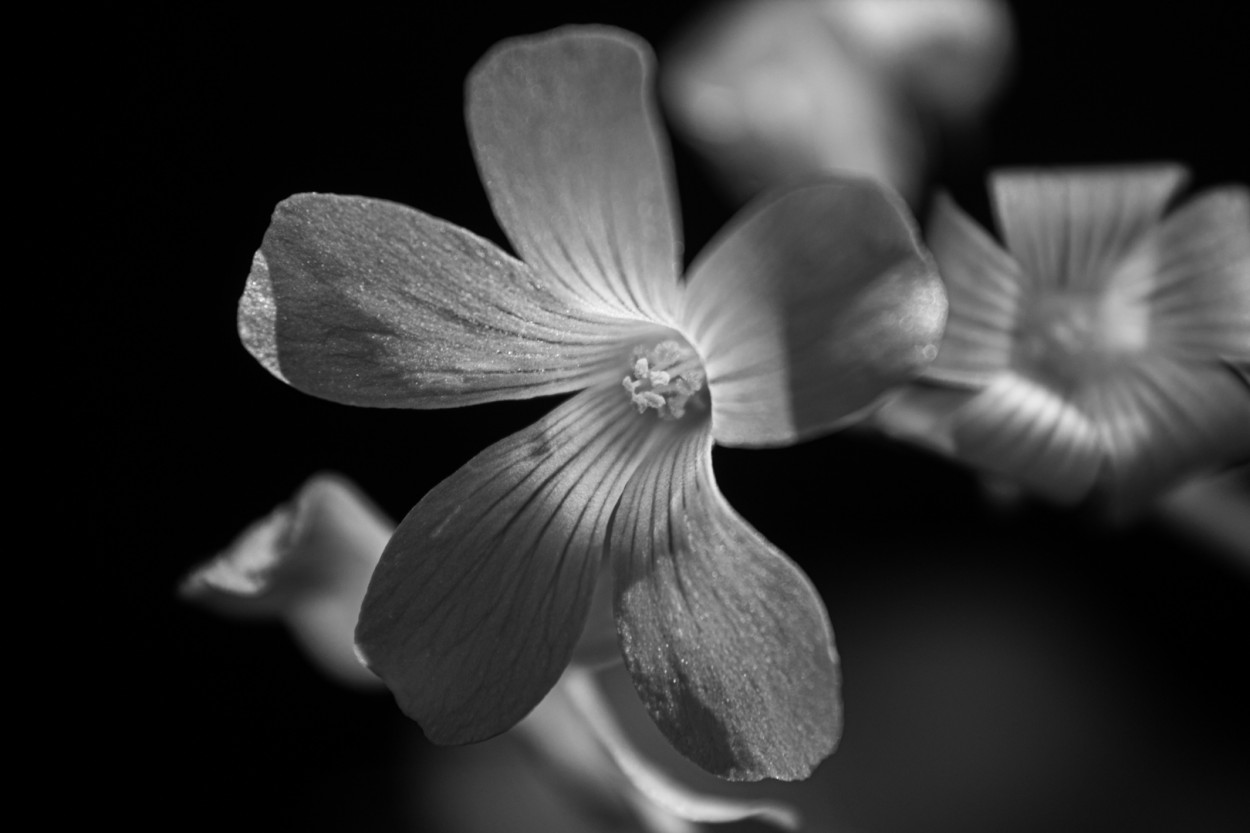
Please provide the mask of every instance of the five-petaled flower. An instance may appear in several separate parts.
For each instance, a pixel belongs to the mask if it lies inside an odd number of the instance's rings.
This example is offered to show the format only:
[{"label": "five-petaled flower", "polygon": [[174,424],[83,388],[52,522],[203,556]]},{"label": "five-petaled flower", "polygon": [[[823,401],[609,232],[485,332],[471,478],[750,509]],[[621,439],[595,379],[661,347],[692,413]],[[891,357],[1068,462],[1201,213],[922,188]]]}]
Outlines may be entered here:
[{"label": "five-petaled flower", "polygon": [[1188,473],[1246,458],[1250,450],[1250,191],[1240,185],[1212,189],[1163,217],[1165,207],[1186,180],[1186,170],[1174,164],[1120,169],[997,172],[991,179],[993,203],[1009,254],[945,196],[937,201],[928,237],[948,290],[951,309],[939,356],[925,374],[925,383],[908,389],[880,413],[885,424],[916,435],[975,466],[1009,476],[1053,499],[1072,502],[1098,488],[1117,512],[1131,512]]},{"label": "five-petaled flower", "polygon": [[858,417],[884,390],[913,377],[934,355],[945,312],[945,294],[900,199],[866,180],[829,180],[780,195],[740,219],[698,258],[683,281],[668,158],[649,90],[651,59],[645,45],[625,33],[598,28],[565,30],[499,45],[475,69],[468,82],[468,121],[476,159],[497,217],[523,262],[463,229],[401,205],[363,198],[302,194],[278,205],[240,303],[240,333],[247,348],[275,375],[307,393],[354,405],[437,408],[579,391],[538,423],[488,448],[426,495],[400,524],[371,580],[356,634],[360,653],[434,742],[463,744],[509,729],[543,698],[571,659],[602,571],[611,575],[620,648],[641,697],[672,744],[707,770],[735,779],[804,777],[833,748],[840,730],[839,672],[828,617],[814,588],[800,570],[730,509],[714,483],[711,441],[740,446],[785,445]]}]

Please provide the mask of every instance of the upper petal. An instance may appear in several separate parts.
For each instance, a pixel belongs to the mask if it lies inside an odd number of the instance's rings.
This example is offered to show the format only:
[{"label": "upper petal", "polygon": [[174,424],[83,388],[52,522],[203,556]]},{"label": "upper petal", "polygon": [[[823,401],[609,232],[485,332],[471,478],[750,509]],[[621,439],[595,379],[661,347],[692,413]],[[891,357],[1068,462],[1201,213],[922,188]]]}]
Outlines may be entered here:
[{"label": "upper petal", "polygon": [[717,489],[711,468],[709,431],[700,428],[682,433],[653,454],[631,479],[615,516],[609,550],[616,577],[616,612],[623,654],[637,690],[660,729],[680,753],[714,774],[737,780],[804,779],[833,750],[841,731],[838,664],[831,627],[819,596],[802,571],[733,512]]},{"label": "upper petal", "polygon": [[238,323],[242,343],[272,373],[305,392],[347,404],[392,407],[437,408],[566,392],[580,388],[600,377],[609,361],[619,361],[617,343],[630,322],[607,320],[540,282],[527,267],[472,233],[408,207],[384,201],[332,195],[299,194],[278,204],[240,301]]},{"label": "upper petal", "polygon": [[607,385],[585,391],[558,407],[540,422],[488,448],[425,496],[400,524],[370,582],[355,637],[369,668],[384,680],[402,707],[435,743],[465,743],[484,739],[510,728],[543,698],[567,665],[584,626],[599,570],[607,522],[623,488],[651,441],[656,420],[629,411],[619,386]]},{"label": "upper petal", "polygon": [[926,371],[926,377],[964,384],[984,384],[1010,364],[1021,297],[1022,277],[1019,265],[991,236],[966,214],[945,194],[938,194],[928,228],[928,241],[939,267],[949,300],[949,311],[937,358]]},{"label": "upper petal", "polygon": [[704,359],[712,402],[714,439],[729,446],[789,443],[830,429],[872,403],[882,392],[916,375],[935,356],[946,309],[945,296],[931,259],[920,243],[914,223],[903,201],[885,187],[866,179],[838,178],[790,191],[742,214],[701,254],[692,268],[683,304],[682,328]]},{"label": "upper petal", "polygon": [[1188,177],[1185,169],[1179,165],[1163,164],[1154,166],[1092,169],[997,171],[991,176],[990,183],[997,221],[1012,255],[1018,260],[1031,287],[1094,290],[1103,288],[1117,265],[1159,219],[1167,203]]},{"label": "upper petal", "polygon": [[475,67],[468,80],[468,124],[479,168],[498,220],[521,255],[535,269],[549,273],[576,295],[602,312],[642,317],[657,323],[670,324],[680,266],[680,247],[668,153],[653,102],[651,52],[644,42],[626,32],[602,27],[567,27],[541,36],[512,39],[499,44]]},{"label": "upper petal", "polygon": [[1135,303],[1146,310],[1150,343],[1156,349],[1178,359],[1208,360],[1217,357],[1250,361],[1250,190],[1239,186],[1216,189],[1198,196],[1167,217],[1112,277],[1112,289],[1128,303]]}]

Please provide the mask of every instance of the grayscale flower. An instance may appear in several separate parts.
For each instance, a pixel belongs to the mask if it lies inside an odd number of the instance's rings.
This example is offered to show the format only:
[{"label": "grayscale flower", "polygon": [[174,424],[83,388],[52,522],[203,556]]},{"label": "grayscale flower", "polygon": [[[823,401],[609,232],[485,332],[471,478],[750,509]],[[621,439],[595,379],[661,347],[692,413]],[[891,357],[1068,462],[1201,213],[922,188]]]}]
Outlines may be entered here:
[{"label": "grayscale flower", "polygon": [[467,231],[405,206],[364,198],[302,193],[278,205],[240,302],[240,334],[246,346],[270,372],[305,392],[355,406],[442,408],[579,391],[538,423],[490,447],[426,495],[400,524],[371,580],[356,635],[362,655],[433,742],[482,741],[515,725],[551,690],[575,651],[601,571],[611,575],[621,653],[653,718],[678,750],[711,772],[733,779],[803,778],[833,749],[840,731],[839,670],[827,613],[806,576],[730,508],[716,487],[710,456],[712,440],[734,446],[780,446],[829,431],[863,414],[884,391],[914,376],[933,358],[946,306],[939,280],[901,199],[868,180],[830,179],[769,199],[743,214],[697,258],[684,278],[668,154],[652,101],[650,52],[637,38],[615,30],[569,28],[496,46],[469,77],[467,115],[473,148],[493,209],[521,260]]}]

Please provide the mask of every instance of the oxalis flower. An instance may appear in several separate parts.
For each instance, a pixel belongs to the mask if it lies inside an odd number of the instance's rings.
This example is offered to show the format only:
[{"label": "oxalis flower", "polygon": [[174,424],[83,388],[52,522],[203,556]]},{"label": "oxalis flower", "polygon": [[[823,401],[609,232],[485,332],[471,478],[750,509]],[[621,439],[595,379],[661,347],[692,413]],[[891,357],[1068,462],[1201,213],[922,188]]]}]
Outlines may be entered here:
[{"label": "oxalis flower", "polygon": [[651,100],[651,53],[632,35],[612,30],[572,28],[500,44],[475,68],[468,81],[467,121],[476,158],[496,215],[523,262],[471,233],[407,207],[365,198],[302,194],[278,205],[239,306],[243,343],[270,372],[307,393],[358,406],[440,408],[579,391],[536,424],[488,448],[425,496],[399,525],[371,579],[356,633],[360,654],[434,743],[479,741],[510,728],[542,699],[571,659],[602,571],[610,576],[621,653],[655,721],[679,751],[713,773],[734,779],[803,778],[834,746],[840,729],[839,672],[829,621],[817,594],[802,572],[731,510],[717,489],[709,457],[712,440],[735,446],[784,445],[843,424],[931,361],[944,315],[945,295],[899,198],[868,181],[833,180],[792,191],[752,210],[719,237],[680,280],[680,248],[668,158]]},{"label": "oxalis flower", "polygon": [[950,296],[950,318],[938,358],[925,374],[937,386],[912,388],[880,413],[888,426],[913,434],[978,467],[1009,476],[1055,500],[1075,501],[1098,489],[1116,513],[1131,512],[1187,474],[1247,458],[1250,445],[1250,191],[1241,186],[1212,189],[1164,216],[1166,207],[1188,177],[1180,165],[1135,168],[1000,172],[991,177],[991,192],[1006,251],[948,198],[938,198],[928,236]]}]

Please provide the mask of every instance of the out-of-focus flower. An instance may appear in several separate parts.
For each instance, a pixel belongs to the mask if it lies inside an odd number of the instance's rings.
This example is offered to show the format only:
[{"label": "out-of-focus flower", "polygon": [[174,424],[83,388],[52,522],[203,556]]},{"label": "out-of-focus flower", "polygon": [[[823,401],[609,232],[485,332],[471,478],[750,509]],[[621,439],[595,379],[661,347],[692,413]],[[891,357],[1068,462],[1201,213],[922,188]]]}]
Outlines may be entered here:
[{"label": "out-of-focus flower", "polygon": [[380,687],[381,682],[356,658],[352,636],[369,578],[395,526],[351,484],[339,477],[322,474],[309,479],[293,500],[250,526],[220,555],[191,573],[179,588],[182,595],[228,615],[284,619],[305,652],[325,673],[342,683],[364,687]]},{"label": "out-of-focus flower", "polygon": [[[318,474],[305,483],[293,500],[247,528],[225,551],[190,574],[179,589],[183,596],[230,616],[285,619],[308,657],[331,678],[352,688],[382,688],[382,681],[366,669],[355,656],[354,631],[369,579],[395,526],[352,484],[337,475]],[[655,833],[683,833],[699,822],[730,822],[752,817],[791,830],[798,824],[796,812],[777,802],[701,794],[666,775],[636,749],[602,697],[594,671],[582,666],[570,669],[542,702],[514,728],[513,734],[532,750],[545,778],[564,789],[566,801],[583,807],[593,816],[630,820]]]},{"label": "out-of-focus flower", "polygon": [[428,494],[398,526],[371,581],[356,636],[363,655],[433,742],[480,741],[514,726],[551,689],[574,653],[602,567],[611,572],[620,647],[641,696],[671,743],[705,769],[735,779],[804,777],[832,749],[840,730],[837,662],[828,618],[814,588],[798,568],[732,511],[716,487],[709,456],[712,440],[739,446],[784,445],[827,431],[858,417],[887,389],[914,375],[932,358],[946,307],[942,290],[902,201],[872,182],[841,179],[800,188],[758,206],[725,231],[680,279],[680,247],[668,157],[648,89],[651,61],[644,43],[615,29],[568,29],[499,45],[471,73],[467,115],[477,161],[498,219],[525,263],[465,230],[400,205],[355,197],[301,194],[278,205],[240,302],[240,334],[246,346],[274,375],[308,393],[354,405],[437,408],[579,391],[543,420],[484,451]]},{"label": "out-of-focus flower", "polygon": [[1164,209],[1188,176],[1178,165],[1114,169],[998,172],[991,177],[993,203],[1008,252],[943,195],[937,203],[928,236],[950,295],[950,317],[937,361],[925,372],[928,383],[907,389],[877,415],[889,430],[922,440],[978,467],[1010,477],[1055,500],[1075,501],[1100,486],[1119,512],[1131,511],[1193,471],[1236,462],[1250,454],[1250,388],[1244,374],[1250,363],[1250,191],[1240,185],[1213,189],[1164,216]]},{"label": "out-of-focus flower", "polygon": [[883,179],[912,200],[919,195],[931,153],[925,138],[948,129],[954,134],[967,130],[1007,79],[1013,40],[1010,18],[1004,5],[994,0],[749,0],[716,7],[664,56],[662,87],[676,126],[714,165],[736,195],[746,198],[762,189],[824,171],[852,172]]}]

